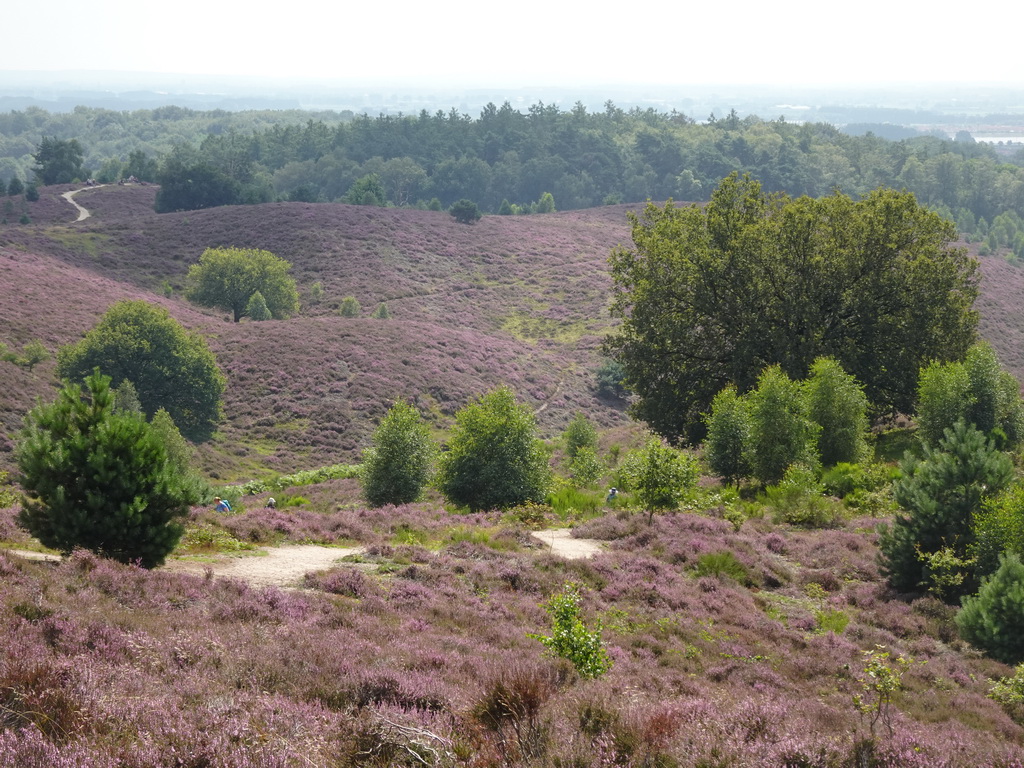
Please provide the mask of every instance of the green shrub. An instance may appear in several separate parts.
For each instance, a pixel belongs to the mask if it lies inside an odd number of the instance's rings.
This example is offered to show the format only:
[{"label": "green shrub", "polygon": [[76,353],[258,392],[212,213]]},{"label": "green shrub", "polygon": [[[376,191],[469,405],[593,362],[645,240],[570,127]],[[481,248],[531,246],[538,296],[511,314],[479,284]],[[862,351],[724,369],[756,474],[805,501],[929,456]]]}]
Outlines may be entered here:
[{"label": "green shrub", "polygon": [[746,567],[728,550],[705,553],[698,557],[695,567],[695,573],[699,576],[726,576],[733,579],[741,584],[749,584],[749,574]]},{"label": "green shrub", "polygon": [[729,385],[714,397],[707,423],[708,432],[704,445],[706,459],[712,471],[723,478],[727,483],[737,482],[750,474],[749,456],[751,427],[749,407],[748,401],[738,395],[735,386]]},{"label": "green shrub", "polygon": [[609,358],[604,360],[595,371],[595,385],[599,396],[622,398],[628,393],[624,381],[625,373],[621,363]]},{"label": "green shrub", "polygon": [[642,449],[629,453],[619,473],[628,480],[628,485],[634,492],[637,500],[653,521],[654,512],[676,510],[696,485],[699,474],[699,466],[696,459],[691,454],[662,445],[660,439],[654,438]]},{"label": "green shrub", "polygon": [[1000,555],[1008,551],[1024,559],[1024,484],[1017,483],[996,496],[983,502],[981,510],[976,513],[974,520],[975,547],[973,551],[976,561],[977,573],[982,576],[990,574],[998,568]]},{"label": "green shrub", "polygon": [[1020,723],[1024,722],[1024,664],[1019,664],[1015,669],[1013,676],[1001,678],[993,684],[988,694],[989,698],[999,703],[1015,722]]},{"label": "green shrub", "polygon": [[561,593],[553,595],[543,606],[552,618],[552,637],[532,634],[528,636],[541,642],[553,655],[566,659],[572,663],[582,678],[597,678],[612,668],[612,662],[602,642],[600,623],[595,630],[588,630],[582,620],[581,615],[579,586],[571,582],[564,585]]},{"label": "green shrub", "polygon": [[357,317],[361,314],[361,306],[359,301],[353,296],[347,296],[341,301],[338,311],[341,316],[350,318]]},{"label": "green shrub", "polygon": [[963,599],[962,609],[955,619],[962,637],[969,642],[989,652],[991,656],[1008,664],[1017,664],[1024,660],[1024,567],[1017,555],[1010,553],[1000,558],[1000,564],[995,573],[985,579],[977,594]]},{"label": "green shrub", "polygon": [[576,488],[565,484],[561,484],[547,496],[547,502],[551,509],[562,519],[595,516],[602,508],[603,493]]},{"label": "green shrub", "polygon": [[592,422],[582,412],[577,412],[568,426],[564,434],[566,445],[566,453],[571,460],[581,448],[588,448],[595,453],[597,449],[597,431]]},{"label": "green shrub", "polygon": [[765,491],[765,499],[778,521],[807,528],[833,527],[838,524],[840,517],[840,506],[830,498],[823,495],[823,488],[817,479],[813,470],[802,464],[792,464],[785,472],[780,482],[776,485],[768,487]]},{"label": "green shrub", "polygon": [[575,456],[570,463],[569,470],[574,484],[578,487],[589,487],[598,481],[604,473],[604,468],[597,458],[592,448],[584,446],[579,448]]},{"label": "green shrub", "polygon": [[867,452],[866,437],[869,425],[867,414],[868,401],[862,387],[852,375],[846,373],[838,362],[831,358],[818,358],[813,362],[809,377],[804,384],[803,394],[808,415],[811,421],[818,425],[817,450],[821,464],[827,467],[843,462],[854,462],[860,460]]},{"label": "green shrub", "polygon": [[244,312],[252,321],[266,321],[272,319],[272,315],[270,310],[263,295],[259,290],[252,294],[247,303]]}]

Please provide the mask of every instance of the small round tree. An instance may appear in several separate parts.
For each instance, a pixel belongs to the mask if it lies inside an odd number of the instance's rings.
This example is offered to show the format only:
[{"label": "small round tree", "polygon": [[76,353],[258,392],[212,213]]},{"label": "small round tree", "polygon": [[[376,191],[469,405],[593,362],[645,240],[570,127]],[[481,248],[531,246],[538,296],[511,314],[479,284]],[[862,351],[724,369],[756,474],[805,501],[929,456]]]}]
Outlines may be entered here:
[{"label": "small round tree", "polygon": [[581,412],[577,412],[569,424],[564,434],[566,442],[566,453],[570,459],[574,459],[581,448],[588,448],[595,452],[597,448],[597,432],[593,423]]},{"label": "small round tree", "polygon": [[689,454],[664,445],[659,438],[652,438],[644,448],[627,458],[623,470],[641,505],[648,513],[650,523],[656,512],[664,512],[677,509],[692,489],[696,486],[699,475],[699,467],[695,458]]},{"label": "small round tree", "polygon": [[372,446],[364,454],[362,481],[364,496],[369,504],[375,507],[391,504],[405,504],[416,500],[429,479],[434,450],[428,427],[414,408],[404,401],[398,401],[392,407],[382,421],[372,437]]},{"label": "small round tree", "polygon": [[477,204],[467,199],[460,199],[451,205],[449,212],[459,223],[468,224],[473,224],[481,218],[482,214],[478,208]]},{"label": "small round tree", "polygon": [[198,501],[194,484],[188,483],[168,456],[164,439],[137,413],[115,413],[109,378],[96,371],[85,380],[85,391],[75,384],[64,387],[53,404],[37,406],[28,416],[26,426],[19,437],[16,456],[20,473],[19,482],[27,495],[18,521],[44,544],[67,554],[78,546],[126,563],[137,562],[147,569],[161,564],[176,545],[183,531],[181,520],[187,515],[190,505]]},{"label": "small round tree", "polygon": [[534,418],[529,409],[516,403],[514,395],[508,387],[502,387],[467,405],[457,413],[447,452],[440,457],[437,486],[449,501],[475,511],[506,508],[529,501],[542,502],[547,494],[551,476],[545,446],[536,438]]}]

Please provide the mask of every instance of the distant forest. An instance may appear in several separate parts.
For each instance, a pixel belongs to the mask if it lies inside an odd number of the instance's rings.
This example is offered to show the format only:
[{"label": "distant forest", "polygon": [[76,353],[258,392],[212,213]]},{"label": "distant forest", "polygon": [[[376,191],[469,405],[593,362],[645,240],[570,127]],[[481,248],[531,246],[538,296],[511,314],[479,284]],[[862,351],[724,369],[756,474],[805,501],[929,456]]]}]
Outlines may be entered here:
[{"label": "distant forest", "polygon": [[[1008,158],[960,133],[955,141],[924,134],[892,142],[872,134],[852,136],[827,123],[797,123],[731,114],[699,122],[683,114],[637,109],[625,111],[608,102],[602,112],[590,112],[580,104],[567,111],[540,102],[523,113],[508,105],[488,104],[477,118],[455,111],[379,117],[332,112],[276,111],[229,112],[167,107],[126,112],[80,107],[65,115],[34,108],[0,114],[0,180],[32,179],[33,155],[42,138],[77,139],[85,152],[85,166],[100,181],[116,181],[135,152],[132,166],[162,184],[160,210],[180,210],[216,204],[265,202],[274,200],[325,201],[446,209],[459,198],[472,200],[486,213],[517,214],[558,210],[649,200],[703,201],[732,170],[751,174],[768,190],[818,197],[838,189],[856,197],[880,186],[910,189],[922,203],[955,220],[961,232],[990,250],[1024,259],[1024,150]],[[150,162],[139,164],[143,152]]]}]

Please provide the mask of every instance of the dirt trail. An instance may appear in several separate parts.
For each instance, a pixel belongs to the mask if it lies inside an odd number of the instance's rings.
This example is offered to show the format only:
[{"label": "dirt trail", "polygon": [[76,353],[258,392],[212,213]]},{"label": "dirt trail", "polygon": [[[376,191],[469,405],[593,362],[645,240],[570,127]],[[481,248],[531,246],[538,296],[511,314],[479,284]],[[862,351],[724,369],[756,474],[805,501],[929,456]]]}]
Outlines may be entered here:
[{"label": "dirt trail", "polygon": [[[363,547],[329,547],[317,545],[286,545],[286,546],[262,548],[263,554],[238,557],[219,557],[211,561],[201,562],[193,560],[171,559],[161,568],[168,571],[204,574],[208,568],[214,575],[239,579],[258,587],[272,586],[290,588],[300,587],[304,575],[309,572],[326,570],[336,565],[346,556],[360,554],[365,551]],[[550,552],[568,559],[588,558],[603,550],[601,541],[572,538],[570,528],[533,532],[533,537],[544,543]],[[56,555],[12,549],[2,551],[29,559],[56,561],[61,559]]]},{"label": "dirt trail", "polygon": [[73,198],[77,193],[88,189],[97,189],[107,185],[101,184],[69,191],[62,194],[61,196],[75,207],[80,212],[75,222],[83,221],[91,216],[91,212],[82,206],[76,201]]}]

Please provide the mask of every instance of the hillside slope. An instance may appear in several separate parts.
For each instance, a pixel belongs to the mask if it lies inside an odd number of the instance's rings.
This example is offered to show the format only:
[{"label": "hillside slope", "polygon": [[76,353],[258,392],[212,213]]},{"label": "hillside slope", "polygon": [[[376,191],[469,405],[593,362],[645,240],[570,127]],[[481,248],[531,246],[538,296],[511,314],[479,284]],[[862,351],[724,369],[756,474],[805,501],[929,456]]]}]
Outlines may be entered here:
[{"label": "hillside slope", "polygon": [[[377,421],[396,398],[409,398],[440,427],[470,398],[505,382],[537,412],[543,432],[554,435],[578,409],[607,427],[625,423],[622,403],[597,399],[591,387],[601,339],[608,326],[607,304],[610,285],[604,263],[611,248],[629,237],[623,208],[533,217],[488,217],[474,226],[459,225],[446,213],[310,204],[276,204],[161,215],[152,212],[153,187],[108,187],[84,190],[76,198],[93,216],[75,224],[75,210],[58,197],[67,187],[46,189],[30,225],[0,229],[0,267],[9,286],[0,300],[5,342],[15,348],[36,337],[52,350],[79,337],[119,298],[143,298],[161,303],[184,325],[204,333],[228,378],[223,430],[201,450],[207,470],[226,479],[355,459]],[[193,307],[179,297],[186,273],[205,248],[228,245],[267,248],[290,261],[305,301],[301,316],[285,322],[230,324],[225,314]],[[49,397],[55,384],[52,360],[29,372],[4,362],[1,380],[9,382],[0,407],[0,418],[8,437],[37,396]],[[362,318],[341,318],[335,309],[349,294],[362,302]],[[316,281],[325,289],[321,303],[309,302],[309,290]],[[383,301],[392,318],[378,321],[368,316]],[[170,298],[161,293],[165,283],[173,287]]]}]

